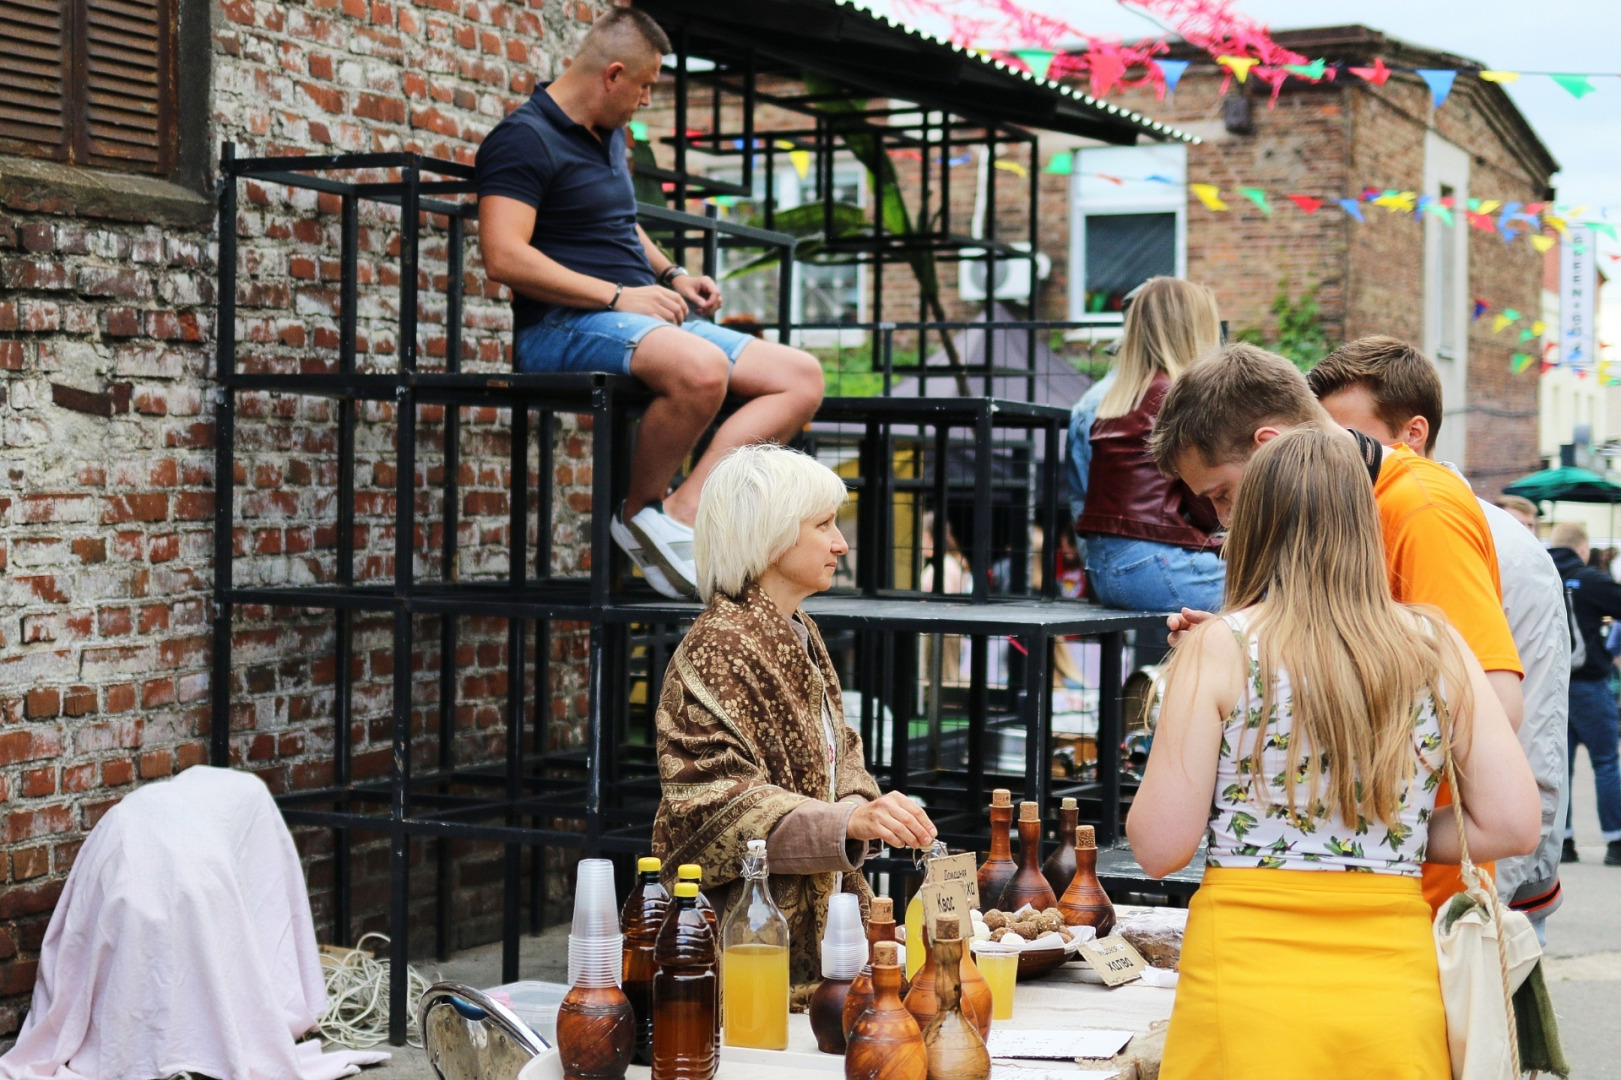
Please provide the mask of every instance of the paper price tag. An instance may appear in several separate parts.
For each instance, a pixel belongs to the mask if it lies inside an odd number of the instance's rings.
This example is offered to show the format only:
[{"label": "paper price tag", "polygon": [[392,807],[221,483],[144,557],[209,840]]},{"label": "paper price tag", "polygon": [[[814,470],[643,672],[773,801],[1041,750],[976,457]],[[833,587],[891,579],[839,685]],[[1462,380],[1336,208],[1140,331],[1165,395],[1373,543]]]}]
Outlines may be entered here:
[{"label": "paper price tag", "polygon": [[959,937],[965,941],[972,936],[967,893],[959,882],[948,883],[932,882],[921,886],[919,894],[922,900],[925,924],[931,940],[935,940],[937,920],[942,917],[956,917],[959,925]]},{"label": "paper price tag", "polygon": [[1142,970],[1147,967],[1146,961],[1130,943],[1120,936],[1111,936],[1080,944],[1079,953],[1093,969],[1107,986],[1116,986],[1140,977]]},{"label": "paper price tag", "polygon": [[977,884],[977,868],[974,852],[967,853],[930,860],[926,868],[925,883],[962,884],[965,888],[969,908],[979,909],[979,898]]}]

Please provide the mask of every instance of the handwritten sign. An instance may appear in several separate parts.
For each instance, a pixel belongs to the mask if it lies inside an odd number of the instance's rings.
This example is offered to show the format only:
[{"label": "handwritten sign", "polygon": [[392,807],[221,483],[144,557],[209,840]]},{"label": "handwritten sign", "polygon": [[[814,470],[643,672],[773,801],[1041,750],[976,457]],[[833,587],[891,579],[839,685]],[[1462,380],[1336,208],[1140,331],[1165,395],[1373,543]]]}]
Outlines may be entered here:
[{"label": "handwritten sign", "polygon": [[972,934],[967,893],[960,882],[931,882],[921,886],[919,894],[922,900],[925,925],[931,940],[936,939],[936,924],[940,917],[952,917],[958,920],[960,938],[966,941]]},{"label": "handwritten sign", "polygon": [[1107,986],[1116,986],[1140,977],[1142,970],[1147,967],[1147,963],[1134,947],[1121,936],[1111,936],[1080,944],[1079,953],[1098,975]]},{"label": "handwritten sign", "polygon": [[925,883],[962,884],[965,888],[969,908],[979,909],[979,901],[975,855],[971,852],[930,860],[926,868]]}]

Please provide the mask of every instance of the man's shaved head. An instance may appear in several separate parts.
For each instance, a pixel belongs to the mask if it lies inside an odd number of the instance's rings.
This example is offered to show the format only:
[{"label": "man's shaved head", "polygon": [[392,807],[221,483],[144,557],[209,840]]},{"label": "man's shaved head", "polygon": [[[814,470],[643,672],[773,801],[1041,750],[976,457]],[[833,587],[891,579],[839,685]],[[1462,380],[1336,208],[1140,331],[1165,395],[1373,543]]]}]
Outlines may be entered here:
[{"label": "man's shaved head", "polygon": [[594,22],[573,59],[572,67],[578,67],[588,72],[600,71],[617,62],[630,69],[635,69],[673,51],[667,36],[655,20],[644,12],[633,8],[616,8]]}]

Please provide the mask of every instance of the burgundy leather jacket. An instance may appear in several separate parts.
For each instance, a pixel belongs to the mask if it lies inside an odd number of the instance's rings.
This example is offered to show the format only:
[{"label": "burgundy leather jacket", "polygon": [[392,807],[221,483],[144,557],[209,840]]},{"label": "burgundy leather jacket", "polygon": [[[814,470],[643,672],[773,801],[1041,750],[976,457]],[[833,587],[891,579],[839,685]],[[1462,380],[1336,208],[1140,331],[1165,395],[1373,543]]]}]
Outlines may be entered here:
[{"label": "burgundy leather jacket", "polygon": [[1221,528],[1211,501],[1194,496],[1181,480],[1164,477],[1147,452],[1147,439],[1171,380],[1162,373],[1154,378],[1137,409],[1121,417],[1095,420],[1090,435],[1092,450],[1084,510],[1075,527],[1078,534],[1100,534],[1152,541],[1192,550],[1219,550],[1221,541],[1213,535]]}]

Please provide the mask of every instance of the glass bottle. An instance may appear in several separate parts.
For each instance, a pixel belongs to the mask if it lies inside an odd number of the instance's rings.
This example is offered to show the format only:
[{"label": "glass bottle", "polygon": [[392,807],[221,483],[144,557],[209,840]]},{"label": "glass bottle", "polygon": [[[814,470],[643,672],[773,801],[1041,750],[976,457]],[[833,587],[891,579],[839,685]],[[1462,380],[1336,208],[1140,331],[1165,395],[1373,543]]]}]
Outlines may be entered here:
[{"label": "glass bottle", "polygon": [[957,918],[946,916],[936,921],[937,938],[932,947],[936,970],[936,991],[940,1007],[923,1031],[928,1080],[988,1080],[990,1073],[990,1059],[977,1024],[963,1011],[959,975],[964,946],[959,934]]},{"label": "glass bottle", "polygon": [[[701,889],[703,870],[699,864],[681,864],[677,869],[678,881],[689,881],[700,888],[697,897],[697,908],[706,915],[717,945],[717,955],[721,938],[721,932],[718,913]],[[724,997],[722,993],[715,1015],[715,1031],[718,1040],[721,1032],[721,1021],[724,1005]],[[721,978],[718,960],[716,966],[717,979]]]},{"label": "glass bottle", "polygon": [[1074,843],[1075,831],[1078,825],[1078,807],[1076,799],[1067,797],[1062,800],[1059,813],[1060,820],[1057,834],[1059,846],[1043,863],[1043,873],[1055,895],[1062,896],[1074,875],[1076,867],[1076,859]]},{"label": "glass bottle", "polygon": [[658,966],[654,957],[655,947],[669,907],[669,896],[660,881],[661,859],[644,856],[638,860],[638,879],[621,911],[621,931],[624,936],[621,988],[629,1000],[636,1018],[636,1037],[634,1059],[639,1064],[651,1064],[653,1026],[652,1003],[652,983]]},{"label": "glass bottle", "polygon": [[724,945],[721,965],[725,1005],[724,1030],[726,1045],[776,1050],[785,1049],[788,1041],[789,977],[789,933],[787,922],[770,895],[765,839],[750,840],[742,865],[743,887],[724,922],[722,936]]},{"label": "glass bottle", "polygon": [[[915,891],[907,907],[905,921],[906,929],[905,976],[908,980],[915,979],[917,973],[927,962],[928,954],[924,930],[924,918],[921,893]],[[946,856],[949,850],[943,841],[936,839],[932,844],[930,851],[920,861],[914,853],[914,865],[925,870],[929,861]]]},{"label": "glass bottle", "polygon": [[1000,908],[1010,913],[1028,905],[1039,911],[1056,906],[1057,898],[1041,870],[1041,824],[1038,804],[1031,800],[1020,803],[1019,828],[1021,847],[1018,871],[1002,893]]},{"label": "glass bottle", "polygon": [[[978,870],[977,881],[981,907],[986,910],[1001,908],[1002,892],[1017,872],[1019,866],[1012,860],[1009,833],[1013,812],[1009,789],[994,789],[989,810],[991,824],[989,853],[986,861]],[[911,921],[908,917],[908,935],[911,936]],[[914,971],[909,961],[908,972]]]},{"label": "glass bottle", "polygon": [[712,1080],[719,1064],[713,1013],[717,1010],[714,938],[704,914],[696,908],[697,885],[681,881],[657,939],[655,955],[658,966],[652,993],[654,1015],[651,1074],[654,1080]]},{"label": "glass bottle", "polygon": [[[843,1026],[847,1040],[855,1022],[863,1011],[872,1005],[876,993],[872,977],[878,943],[896,942],[893,900],[888,897],[876,897],[872,900],[867,927],[867,933],[870,951],[868,963],[853,982],[847,995],[843,1012]],[[909,989],[909,981],[902,972],[898,997],[904,998]]]},{"label": "glass bottle", "polygon": [[921,1033],[915,1021],[900,1000],[899,989],[901,974],[898,948],[894,942],[881,941],[875,944],[872,967],[873,1001],[854,1021],[849,1033],[845,1058],[845,1080],[928,1080],[927,1058]]},{"label": "glass bottle", "polygon": [[1067,926],[1093,926],[1099,938],[1107,936],[1113,928],[1116,920],[1114,908],[1096,874],[1097,851],[1093,825],[1078,826],[1075,832],[1076,873],[1057,906]]}]

